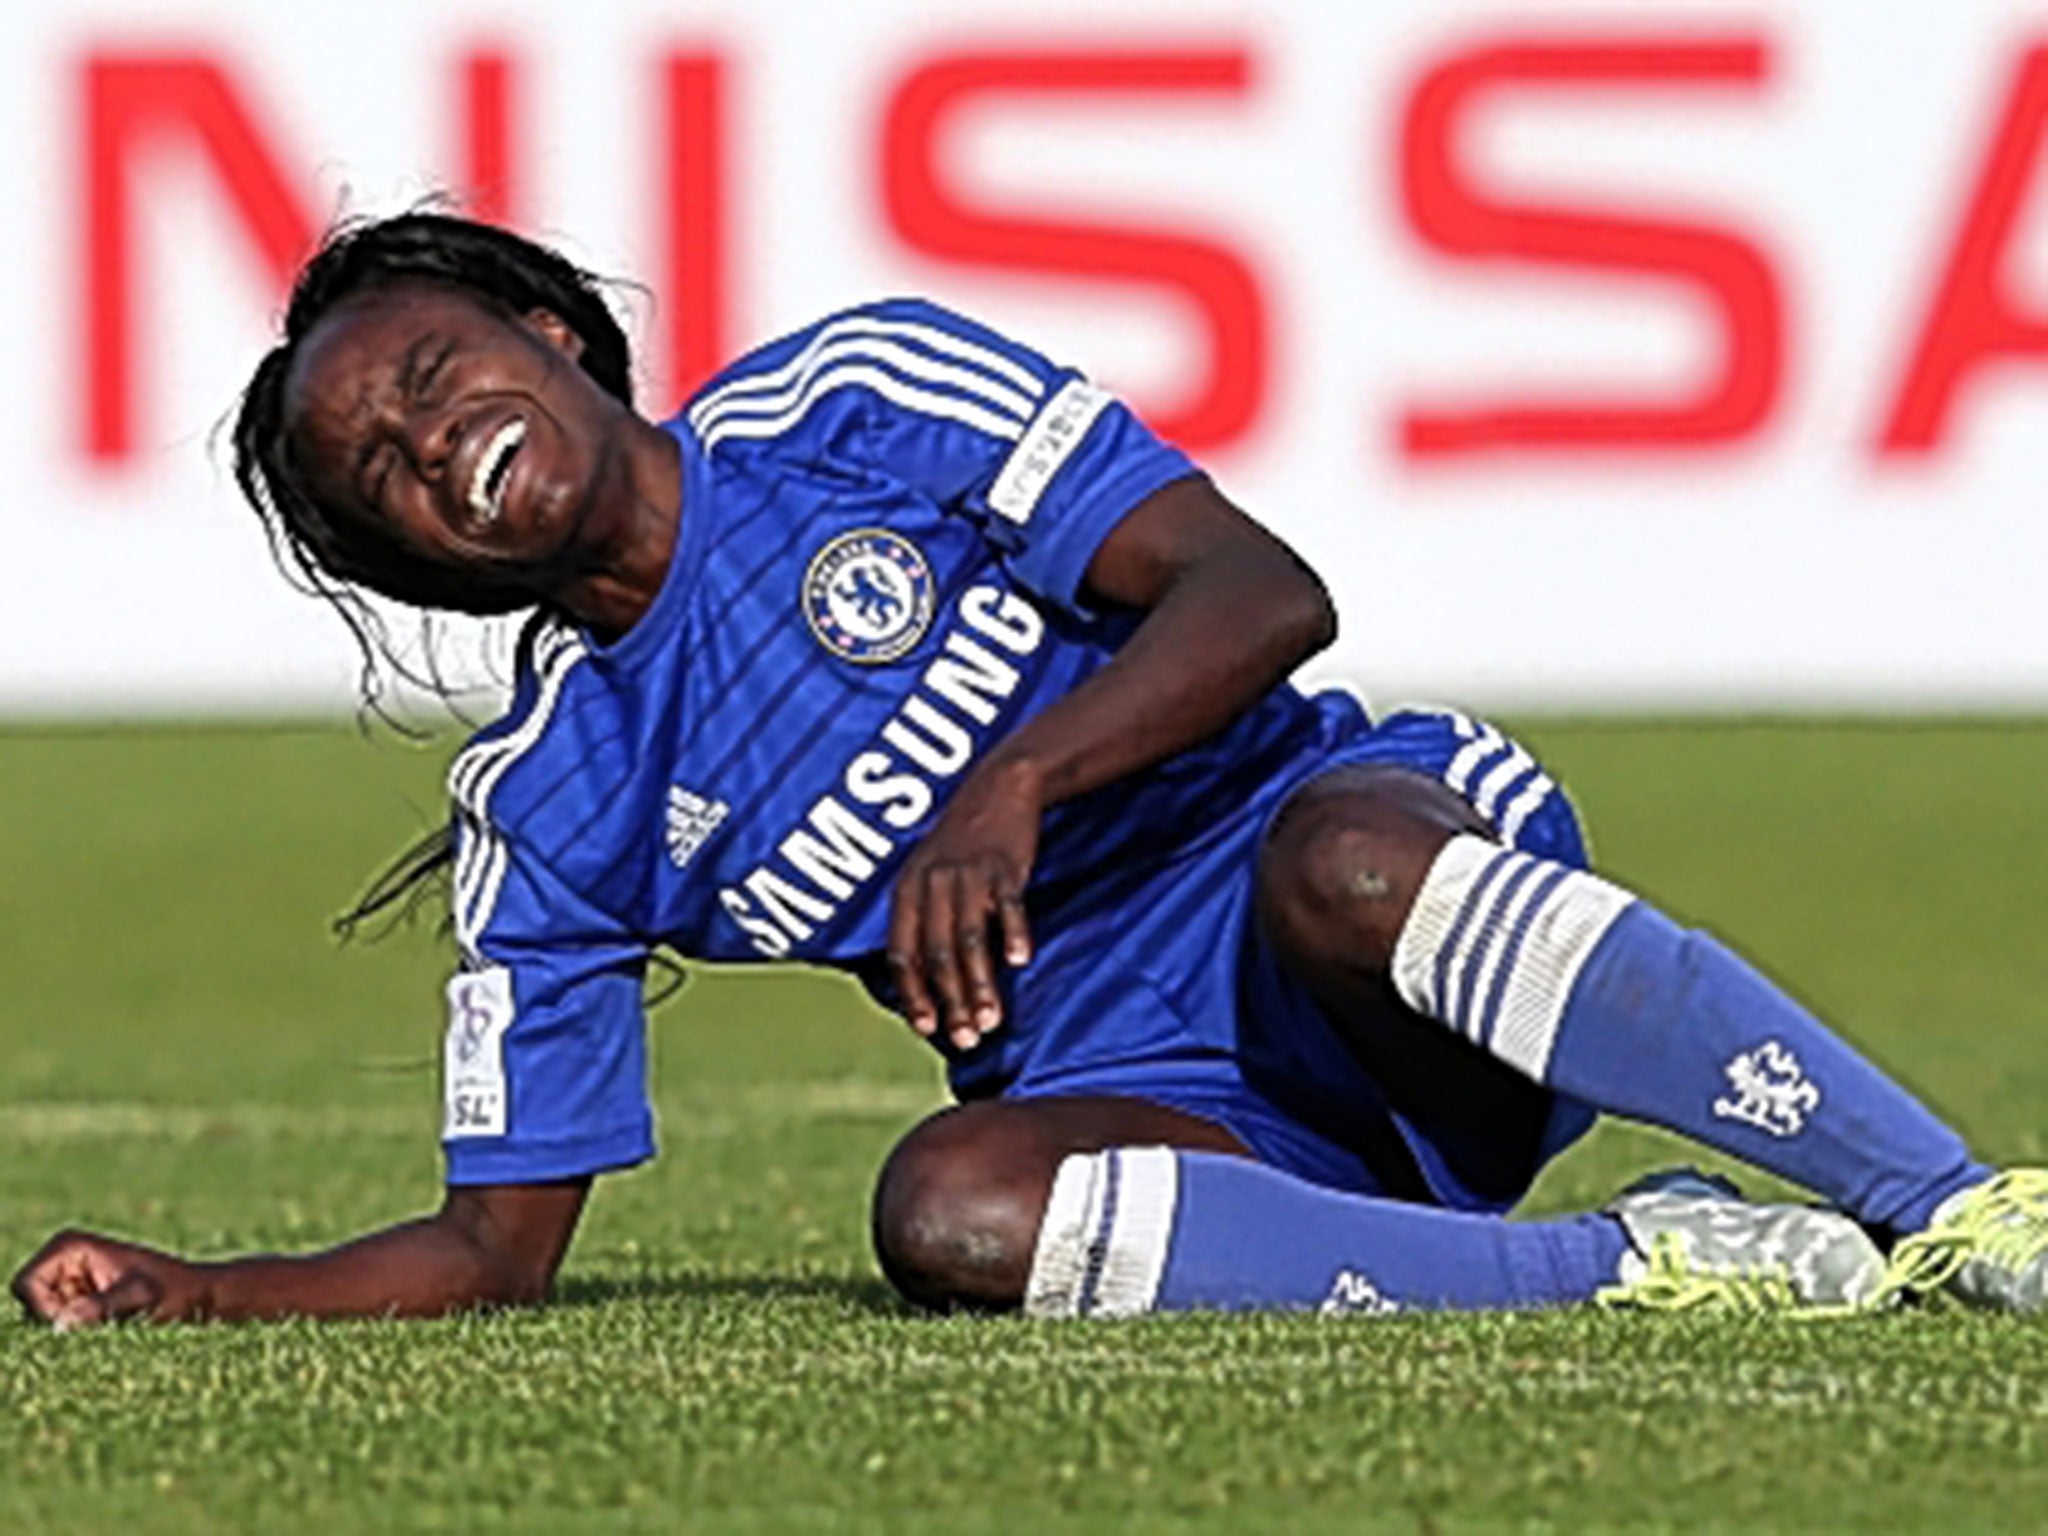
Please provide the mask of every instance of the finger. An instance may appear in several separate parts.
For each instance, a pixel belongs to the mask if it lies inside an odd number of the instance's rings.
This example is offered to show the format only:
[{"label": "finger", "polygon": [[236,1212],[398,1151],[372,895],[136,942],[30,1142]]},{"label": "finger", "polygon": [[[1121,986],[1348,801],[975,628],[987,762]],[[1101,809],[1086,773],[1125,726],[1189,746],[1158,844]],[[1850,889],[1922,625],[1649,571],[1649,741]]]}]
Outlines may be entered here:
[{"label": "finger", "polygon": [[981,870],[964,870],[960,886],[961,898],[956,917],[956,941],[973,1028],[982,1035],[999,1026],[1002,1015],[1000,996],[996,985],[989,939],[995,904],[990,879]]},{"label": "finger", "polygon": [[19,1271],[12,1284],[11,1291],[30,1317],[38,1321],[49,1322],[65,1299],[52,1276],[45,1272],[46,1266],[31,1266]]},{"label": "finger", "polygon": [[925,877],[921,871],[911,871],[899,881],[894,898],[886,956],[906,1019],[917,1033],[929,1038],[937,1028],[936,1011],[924,982],[920,959]]},{"label": "finger", "polygon": [[1032,941],[1023,895],[1014,884],[1006,883],[998,887],[997,902],[1005,959],[1011,967],[1020,967],[1031,961]]},{"label": "finger", "polygon": [[99,1325],[103,1320],[100,1312],[98,1298],[91,1296],[82,1296],[65,1303],[55,1311],[49,1319],[50,1326],[57,1332],[68,1332]]},{"label": "finger", "polygon": [[49,1322],[64,1305],[95,1290],[86,1262],[86,1251],[74,1240],[67,1237],[51,1240],[15,1276],[11,1288],[15,1296],[34,1318]]},{"label": "finger", "polygon": [[120,1321],[149,1315],[155,1312],[165,1297],[163,1286],[155,1277],[141,1270],[130,1270],[114,1281],[98,1298],[101,1318],[106,1321]]},{"label": "finger", "polygon": [[79,1244],[76,1254],[82,1289],[93,1294],[103,1293],[126,1273],[131,1261],[126,1252],[115,1250],[99,1241]]},{"label": "finger", "polygon": [[956,945],[959,896],[957,869],[945,868],[933,872],[926,882],[923,921],[923,960],[925,976],[942,1009],[945,1026],[954,1044],[962,1045],[961,1035],[967,1035],[966,1046],[973,1044],[973,1033]]}]

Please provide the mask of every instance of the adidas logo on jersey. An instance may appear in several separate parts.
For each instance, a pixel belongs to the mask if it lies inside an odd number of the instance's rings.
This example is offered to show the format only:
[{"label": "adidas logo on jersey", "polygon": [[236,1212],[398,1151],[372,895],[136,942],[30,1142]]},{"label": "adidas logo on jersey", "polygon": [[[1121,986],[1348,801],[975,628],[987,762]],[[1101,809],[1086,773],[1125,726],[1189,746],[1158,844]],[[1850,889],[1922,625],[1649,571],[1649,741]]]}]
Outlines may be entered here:
[{"label": "adidas logo on jersey", "polygon": [[666,819],[666,845],[671,862],[680,870],[686,866],[702,846],[726,819],[729,808],[726,802],[707,799],[676,784],[669,789]]}]

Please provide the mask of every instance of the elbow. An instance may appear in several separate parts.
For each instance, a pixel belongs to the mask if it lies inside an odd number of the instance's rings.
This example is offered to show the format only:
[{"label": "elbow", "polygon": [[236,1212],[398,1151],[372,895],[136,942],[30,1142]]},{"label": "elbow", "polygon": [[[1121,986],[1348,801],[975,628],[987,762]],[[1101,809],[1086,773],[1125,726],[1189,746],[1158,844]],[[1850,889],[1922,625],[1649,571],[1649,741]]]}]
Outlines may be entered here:
[{"label": "elbow", "polygon": [[1326,650],[1335,643],[1340,628],[1336,606],[1319,578],[1309,572],[1307,581],[1313,590],[1307,602],[1308,611],[1304,617],[1305,632],[1303,659]]},{"label": "elbow", "polygon": [[542,1306],[551,1298],[553,1275],[518,1274],[502,1277],[497,1283],[487,1305],[496,1308],[529,1308]]},{"label": "elbow", "polygon": [[584,1183],[539,1189],[485,1188],[452,1190],[441,1212],[429,1222],[453,1241],[452,1254],[461,1258],[451,1269],[465,1295],[462,1305],[485,1308],[531,1307],[548,1301],[580,1205]]},{"label": "elbow", "polygon": [[485,1251],[478,1254],[478,1269],[475,1286],[480,1305],[489,1308],[521,1308],[542,1306],[550,1299],[558,1266],[551,1256]]},{"label": "elbow", "polygon": [[543,1267],[518,1255],[477,1251],[471,1285],[479,1306],[489,1309],[533,1307],[546,1303],[551,1292],[554,1275],[553,1267]]},{"label": "elbow", "polygon": [[1334,603],[1320,578],[1297,558],[1290,556],[1284,588],[1270,607],[1280,639],[1286,651],[1290,668],[1331,647],[1338,635],[1338,617]]}]

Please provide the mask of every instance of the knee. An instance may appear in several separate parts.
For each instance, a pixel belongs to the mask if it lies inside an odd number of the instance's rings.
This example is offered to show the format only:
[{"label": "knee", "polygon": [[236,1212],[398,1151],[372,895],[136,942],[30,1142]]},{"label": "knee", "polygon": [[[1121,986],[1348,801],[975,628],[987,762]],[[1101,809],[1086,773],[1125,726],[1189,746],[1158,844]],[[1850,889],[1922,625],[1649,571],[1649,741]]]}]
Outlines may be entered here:
[{"label": "knee", "polygon": [[1282,956],[1302,966],[1385,973],[1411,909],[1432,862],[1447,841],[1462,832],[1487,830],[1468,805],[1439,784],[1405,775],[1367,773],[1309,786],[1281,815],[1262,850],[1259,865],[1259,903],[1262,922]]},{"label": "knee", "polygon": [[1261,897],[1268,928],[1283,953],[1303,959],[1383,970],[1389,962],[1414,894],[1414,883],[1406,879],[1383,839],[1365,829],[1337,826],[1273,849],[1262,863]]},{"label": "knee", "polygon": [[893,1285],[912,1304],[935,1310],[1006,1310],[1021,1304],[1054,1168],[1033,1139],[1008,1123],[997,1105],[974,1105],[948,1110],[919,1125],[892,1153],[879,1176],[873,1207],[873,1237],[880,1265]]}]

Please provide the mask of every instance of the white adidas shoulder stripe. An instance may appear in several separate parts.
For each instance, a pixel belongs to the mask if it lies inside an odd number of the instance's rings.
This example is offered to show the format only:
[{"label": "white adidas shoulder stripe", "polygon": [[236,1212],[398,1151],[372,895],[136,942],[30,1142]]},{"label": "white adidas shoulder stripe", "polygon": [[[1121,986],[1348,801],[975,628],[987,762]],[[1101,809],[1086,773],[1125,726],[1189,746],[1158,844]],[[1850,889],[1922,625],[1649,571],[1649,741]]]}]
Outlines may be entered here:
[{"label": "white adidas shoulder stripe", "polygon": [[847,359],[885,365],[906,379],[948,388],[1021,420],[1030,416],[1038,396],[996,380],[962,363],[947,361],[890,339],[860,335],[842,337],[807,351],[808,365],[788,384],[772,389],[751,389],[701,404],[690,412],[692,425],[702,435],[716,435],[721,422],[738,416],[777,415],[799,400],[822,373]]},{"label": "white adidas shoulder stripe", "polygon": [[758,439],[779,436],[793,428],[821,399],[843,388],[861,386],[907,410],[959,422],[1002,441],[1014,441],[1023,435],[1023,418],[955,396],[910,384],[880,365],[865,361],[849,361],[832,366],[808,380],[802,393],[784,411],[770,417],[730,416],[698,435],[706,453],[729,438]]},{"label": "white adidas shoulder stripe", "polygon": [[817,368],[820,357],[850,338],[900,338],[919,342],[932,351],[995,376],[984,381],[991,389],[1000,389],[1002,379],[1032,402],[1043,397],[1046,383],[1031,370],[995,350],[928,324],[856,314],[823,325],[799,353],[778,367],[735,379],[704,396],[689,411],[691,426],[702,434],[714,416],[747,398],[782,393]]}]

